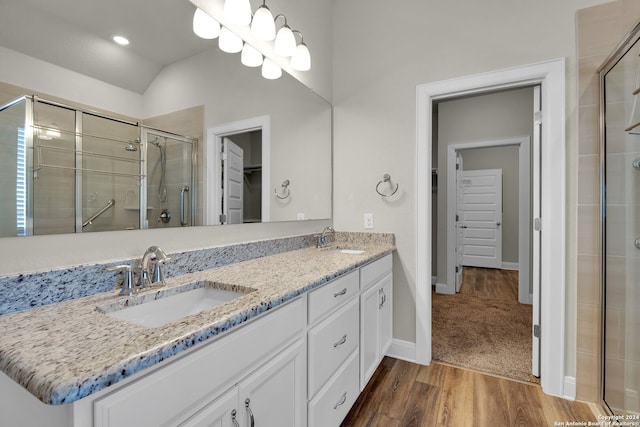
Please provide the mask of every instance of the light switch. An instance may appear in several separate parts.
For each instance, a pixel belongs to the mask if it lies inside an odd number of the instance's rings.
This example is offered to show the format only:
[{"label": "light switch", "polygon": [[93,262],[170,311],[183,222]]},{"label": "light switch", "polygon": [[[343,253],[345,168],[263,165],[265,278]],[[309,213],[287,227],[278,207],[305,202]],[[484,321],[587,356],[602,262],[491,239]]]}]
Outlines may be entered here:
[{"label": "light switch", "polygon": [[364,228],[367,229],[373,229],[374,227],[374,223],[373,214],[371,213],[367,213],[365,214],[364,215]]}]

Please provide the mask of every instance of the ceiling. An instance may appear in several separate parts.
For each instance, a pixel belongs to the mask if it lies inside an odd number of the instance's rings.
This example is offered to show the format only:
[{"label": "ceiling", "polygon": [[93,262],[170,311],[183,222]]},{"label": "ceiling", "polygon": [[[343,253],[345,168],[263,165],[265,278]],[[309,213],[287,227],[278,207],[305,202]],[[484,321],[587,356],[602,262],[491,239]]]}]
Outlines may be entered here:
[{"label": "ceiling", "polygon": [[[195,7],[187,0],[0,0],[0,45],[25,54],[138,93],[143,93],[163,67],[211,48],[215,42],[199,39],[192,31],[192,18]],[[127,46],[119,46],[111,40],[115,34],[125,36],[131,43]]]}]

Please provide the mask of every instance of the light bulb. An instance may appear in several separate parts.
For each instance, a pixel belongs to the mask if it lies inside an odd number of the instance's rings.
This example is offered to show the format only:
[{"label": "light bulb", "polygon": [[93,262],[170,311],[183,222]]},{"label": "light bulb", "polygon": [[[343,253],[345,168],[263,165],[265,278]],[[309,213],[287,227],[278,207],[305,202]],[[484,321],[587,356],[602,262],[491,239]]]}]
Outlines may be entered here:
[{"label": "light bulb", "polygon": [[219,48],[223,51],[229,53],[237,53],[241,51],[243,47],[243,43],[242,39],[225,27],[222,27],[219,38]]},{"label": "light bulb", "polygon": [[252,46],[246,43],[242,49],[241,58],[241,63],[249,67],[257,67],[263,64],[263,60],[262,54],[258,51]]},{"label": "light bulb", "polygon": [[270,59],[265,57],[262,66],[261,73],[264,78],[272,80],[277,79],[282,76],[282,72],[281,68]]},{"label": "light bulb", "polygon": [[251,33],[257,38],[264,41],[270,41],[274,39],[276,35],[274,18],[267,6],[263,5],[255,12],[251,25]]},{"label": "light bulb", "polygon": [[215,19],[199,8],[197,8],[194,14],[193,19],[193,30],[196,35],[204,39],[214,39],[219,36],[221,28],[219,23]]},{"label": "light bulb", "polygon": [[295,37],[292,32],[290,28],[286,24],[282,27],[281,27],[277,33],[275,41],[275,50],[276,54],[286,57],[291,56],[294,54],[296,47],[296,42]]},{"label": "light bulb", "polygon": [[249,0],[225,0],[224,5],[223,11],[224,15],[231,23],[239,25],[249,25],[251,21],[251,8]]},{"label": "light bulb", "polygon": [[307,71],[311,68],[311,64],[310,53],[308,47],[303,42],[297,46],[295,51],[291,59],[290,63],[292,68],[299,71]]}]

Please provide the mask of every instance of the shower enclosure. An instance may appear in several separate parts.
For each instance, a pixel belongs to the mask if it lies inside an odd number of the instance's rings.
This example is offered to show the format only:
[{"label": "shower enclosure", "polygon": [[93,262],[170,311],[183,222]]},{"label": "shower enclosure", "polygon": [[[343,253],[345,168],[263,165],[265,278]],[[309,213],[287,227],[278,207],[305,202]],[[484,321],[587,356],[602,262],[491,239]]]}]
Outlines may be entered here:
[{"label": "shower enclosure", "polygon": [[601,182],[602,230],[603,336],[602,340],[603,356],[603,399],[610,410],[617,415],[640,414],[640,180],[640,58],[640,24],[629,35],[607,61],[600,71],[601,103]]},{"label": "shower enclosure", "polygon": [[150,128],[137,123],[31,96],[24,96],[0,108],[0,179],[3,184],[0,189],[0,237],[98,231],[174,227],[193,225],[195,218],[195,139]]}]

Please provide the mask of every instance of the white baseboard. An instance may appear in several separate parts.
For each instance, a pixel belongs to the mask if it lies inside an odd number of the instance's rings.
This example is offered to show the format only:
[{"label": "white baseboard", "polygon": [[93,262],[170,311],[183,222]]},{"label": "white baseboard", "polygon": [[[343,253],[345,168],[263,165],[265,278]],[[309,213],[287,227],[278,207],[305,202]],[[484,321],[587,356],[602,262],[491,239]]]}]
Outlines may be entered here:
[{"label": "white baseboard", "polygon": [[393,339],[390,347],[387,353],[387,356],[393,357],[398,359],[415,363],[416,359],[416,347],[415,343],[410,342],[396,339]]},{"label": "white baseboard", "polygon": [[565,376],[563,386],[563,398],[569,400],[575,400],[576,396],[576,381],[575,377]]},{"label": "white baseboard", "polygon": [[636,390],[625,388],[624,399],[625,410],[636,413],[640,413],[639,394],[638,390]]},{"label": "white baseboard", "polygon": [[518,271],[519,269],[519,263],[509,262],[502,262],[502,269],[509,270],[513,270]]},{"label": "white baseboard", "polygon": [[435,285],[436,289],[436,293],[445,294],[455,294],[455,286],[450,286],[446,284],[436,283]]}]

